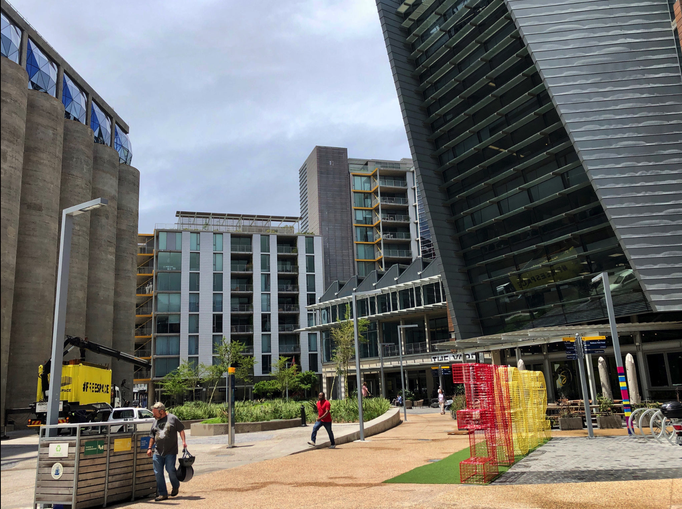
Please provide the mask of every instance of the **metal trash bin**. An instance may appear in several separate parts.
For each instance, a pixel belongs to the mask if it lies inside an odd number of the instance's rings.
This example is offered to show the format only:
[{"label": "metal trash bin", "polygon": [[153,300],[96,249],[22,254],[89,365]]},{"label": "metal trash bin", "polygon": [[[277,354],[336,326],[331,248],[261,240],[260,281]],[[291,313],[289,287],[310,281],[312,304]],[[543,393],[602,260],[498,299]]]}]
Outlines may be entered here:
[{"label": "metal trash bin", "polygon": [[[62,424],[54,426],[41,426],[40,432],[38,460],[33,507],[62,505],[77,509],[93,507],[105,507],[111,503],[143,498],[156,494],[156,484],[152,461],[146,454],[149,441],[149,423],[132,421],[128,423],[94,423]],[[112,427],[119,431],[112,434]],[[51,432],[58,436],[50,436]]]}]

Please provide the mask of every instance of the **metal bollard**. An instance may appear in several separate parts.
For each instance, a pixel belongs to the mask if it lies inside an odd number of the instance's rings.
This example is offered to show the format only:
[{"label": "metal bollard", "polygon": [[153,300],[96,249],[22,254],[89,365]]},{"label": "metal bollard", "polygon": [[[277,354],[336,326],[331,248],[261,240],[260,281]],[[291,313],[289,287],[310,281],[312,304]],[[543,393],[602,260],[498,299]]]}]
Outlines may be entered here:
[{"label": "metal bollard", "polygon": [[306,418],[305,409],[304,405],[301,405],[300,409],[301,415],[301,420],[302,424],[301,425],[302,427],[306,427],[307,426],[306,422]]}]

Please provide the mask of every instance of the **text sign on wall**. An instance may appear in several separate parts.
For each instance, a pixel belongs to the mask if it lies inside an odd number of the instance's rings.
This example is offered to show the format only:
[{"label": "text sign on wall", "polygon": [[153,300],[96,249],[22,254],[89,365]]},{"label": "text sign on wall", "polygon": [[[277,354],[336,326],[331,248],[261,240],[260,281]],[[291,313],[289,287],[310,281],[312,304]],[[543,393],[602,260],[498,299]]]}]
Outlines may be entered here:
[{"label": "text sign on wall", "polygon": [[141,437],[140,440],[140,450],[146,451],[149,447],[150,439],[149,435],[145,437]]},{"label": "text sign on wall", "polygon": [[68,453],[69,445],[68,443],[50,443],[49,446],[49,458],[57,457],[64,458],[68,457]]},{"label": "text sign on wall", "polygon": [[131,438],[123,438],[121,439],[115,439],[114,442],[114,452],[130,451],[131,447]]},{"label": "text sign on wall", "polygon": [[453,354],[445,354],[431,357],[431,362],[436,363],[445,362],[443,363],[452,362],[472,361],[476,362],[476,354],[472,353],[463,354],[461,353],[457,353]]},{"label": "text sign on wall", "polygon": [[84,443],[84,455],[88,455],[103,454],[105,450],[104,444],[104,440],[94,440],[92,441],[88,441]]}]

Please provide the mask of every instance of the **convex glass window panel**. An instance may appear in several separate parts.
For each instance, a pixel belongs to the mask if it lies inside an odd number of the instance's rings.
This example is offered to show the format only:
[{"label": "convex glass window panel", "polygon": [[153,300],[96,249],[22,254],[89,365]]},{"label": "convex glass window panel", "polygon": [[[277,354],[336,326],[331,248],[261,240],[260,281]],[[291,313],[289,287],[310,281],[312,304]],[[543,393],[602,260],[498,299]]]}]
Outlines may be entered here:
[{"label": "convex glass window panel", "polygon": [[87,98],[85,94],[65,72],[63,75],[63,81],[62,102],[65,108],[65,118],[75,120],[83,124],[86,124],[87,105]]},{"label": "convex glass window panel", "polygon": [[40,50],[32,39],[28,37],[27,56],[26,68],[29,78],[29,88],[43,92],[45,92],[54,97],[56,95],[57,65],[53,62]]},{"label": "convex glass window panel", "polygon": [[[90,126],[94,133],[94,139],[95,143],[103,144],[111,147],[111,118],[97,105],[95,101],[92,101],[91,106],[91,119]],[[179,245],[177,248],[171,248],[174,249],[180,249]]]},{"label": "convex glass window panel", "polygon": [[16,26],[2,13],[1,16],[1,55],[18,64],[20,60],[20,47],[22,31]]},{"label": "convex glass window panel", "polygon": [[130,165],[132,161],[132,146],[128,135],[122,131],[116,123],[115,126],[115,135],[114,146],[115,150],[119,153],[119,163]]}]

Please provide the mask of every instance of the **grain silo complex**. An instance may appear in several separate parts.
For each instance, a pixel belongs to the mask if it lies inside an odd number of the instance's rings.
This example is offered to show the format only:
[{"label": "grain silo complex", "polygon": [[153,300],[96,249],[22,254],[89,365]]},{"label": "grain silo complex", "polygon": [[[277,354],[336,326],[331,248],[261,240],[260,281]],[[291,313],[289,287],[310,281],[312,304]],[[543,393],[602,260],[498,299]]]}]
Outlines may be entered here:
[{"label": "grain silo complex", "polygon": [[[6,415],[7,408],[25,408],[36,399],[37,368],[50,357],[58,262],[61,213],[63,209],[100,197],[108,199],[108,206],[75,217],[72,240],[66,325],[66,334],[77,336],[127,352],[134,350],[135,286],[139,190],[139,171],[131,166],[132,155],[128,126],[83,78],[8,4],[2,0],[2,105],[1,131],[2,183],[2,221],[0,245],[2,250],[2,359],[2,426],[12,420],[17,428],[25,424],[25,417]],[[133,365],[89,354],[88,361],[111,365],[113,372],[113,383],[121,387],[123,399],[132,399]]]}]

